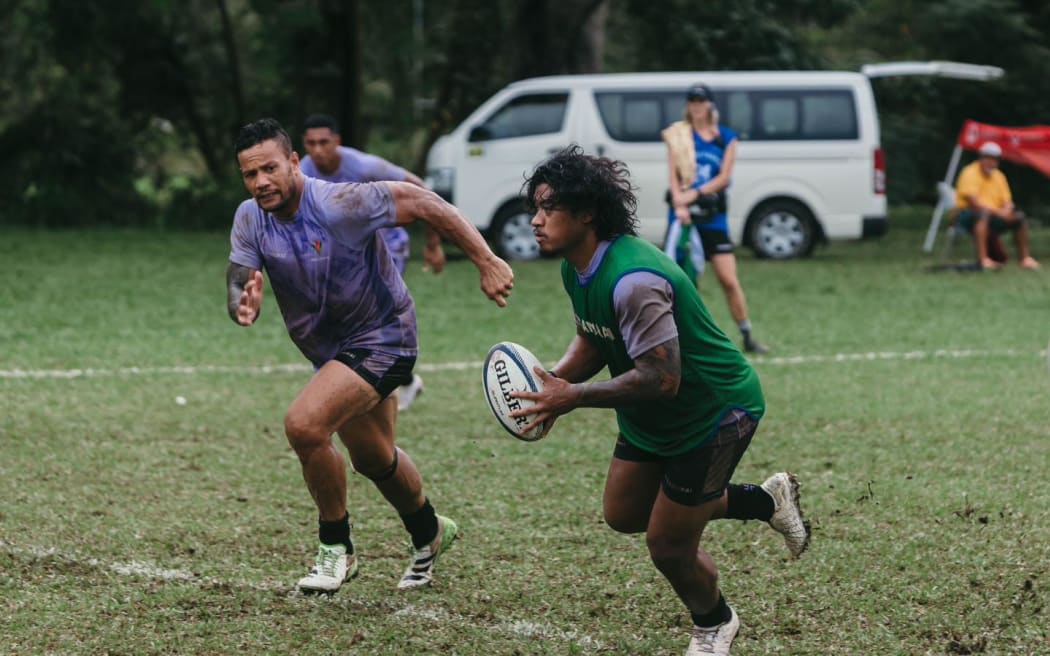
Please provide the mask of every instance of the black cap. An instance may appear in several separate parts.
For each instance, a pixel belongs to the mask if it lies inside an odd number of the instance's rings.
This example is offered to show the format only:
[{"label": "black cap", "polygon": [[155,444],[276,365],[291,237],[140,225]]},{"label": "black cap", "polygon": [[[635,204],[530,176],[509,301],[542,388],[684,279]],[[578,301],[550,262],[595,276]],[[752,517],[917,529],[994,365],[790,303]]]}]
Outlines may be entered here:
[{"label": "black cap", "polygon": [[713,95],[708,87],[702,83],[696,83],[689,88],[686,95],[687,100],[713,100]]}]

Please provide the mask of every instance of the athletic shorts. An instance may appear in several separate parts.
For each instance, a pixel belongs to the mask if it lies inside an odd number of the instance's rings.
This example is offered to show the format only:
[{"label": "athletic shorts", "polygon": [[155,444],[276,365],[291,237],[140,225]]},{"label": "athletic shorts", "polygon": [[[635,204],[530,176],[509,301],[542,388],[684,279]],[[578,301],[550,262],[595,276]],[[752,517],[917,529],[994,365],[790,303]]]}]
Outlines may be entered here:
[{"label": "athletic shorts", "polygon": [[630,443],[621,435],[618,439],[614,452],[614,457],[622,460],[636,462],[654,462],[663,464],[663,475],[661,487],[667,497],[678,503],[688,506],[697,506],[720,497],[728,485],[737,466],[758,427],[758,421],[739,411],[732,420],[721,425],[713,438],[691,450],[675,456],[662,456],[644,450]]},{"label": "athletic shorts", "polygon": [[[1014,231],[1020,227],[1024,220],[1008,222],[996,216],[990,216],[988,223],[990,233],[996,235]],[[977,214],[971,210],[960,210],[956,218],[957,223],[968,232],[972,234],[974,226],[977,220]]]},{"label": "athletic shorts", "polygon": [[702,224],[698,226],[698,230],[703,248],[705,260],[710,261],[713,255],[728,254],[732,254],[734,250],[732,242],[727,232],[717,229],[705,229]]},{"label": "athletic shorts", "polygon": [[412,374],[416,357],[401,357],[367,349],[351,349],[337,354],[334,359],[342,363],[357,373],[379,393],[381,398],[385,398],[398,387],[412,382]]}]

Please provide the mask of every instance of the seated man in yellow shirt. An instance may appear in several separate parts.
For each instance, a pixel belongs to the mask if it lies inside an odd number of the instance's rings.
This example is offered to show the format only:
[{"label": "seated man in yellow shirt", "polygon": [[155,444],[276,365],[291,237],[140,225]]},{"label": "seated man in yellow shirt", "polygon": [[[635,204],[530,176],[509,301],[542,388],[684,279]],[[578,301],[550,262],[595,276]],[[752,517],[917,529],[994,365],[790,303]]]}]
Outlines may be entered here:
[{"label": "seated man in yellow shirt", "polygon": [[[1037,269],[1041,266],[1028,253],[1028,234],[1024,215],[1015,207],[1006,177],[998,168],[1002,152],[1000,146],[993,142],[986,142],[978,149],[979,158],[962,169],[956,182],[956,206],[959,210],[956,221],[973,235],[977,250],[978,262],[983,269],[997,269],[1005,259],[999,240],[999,234],[1012,231],[1021,267],[1029,269]],[[990,243],[997,252],[989,253]]]}]

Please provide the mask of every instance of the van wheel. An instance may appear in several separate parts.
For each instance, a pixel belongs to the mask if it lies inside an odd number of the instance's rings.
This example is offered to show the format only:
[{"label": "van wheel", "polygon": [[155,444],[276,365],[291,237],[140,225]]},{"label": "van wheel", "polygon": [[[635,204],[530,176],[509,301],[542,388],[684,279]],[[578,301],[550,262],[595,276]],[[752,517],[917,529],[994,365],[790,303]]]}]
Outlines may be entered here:
[{"label": "van wheel", "polygon": [[753,212],[748,222],[748,241],[757,258],[788,259],[810,256],[816,243],[816,224],[811,212],[803,205],[797,202],[786,200],[774,200],[762,205]]},{"label": "van wheel", "polygon": [[537,259],[540,255],[539,246],[536,242],[531,224],[532,216],[521,203],[516,203],[502,210],[495,218],[489,232],[490,238],[493,243],[498,254],[506,260],[530,260]]}]

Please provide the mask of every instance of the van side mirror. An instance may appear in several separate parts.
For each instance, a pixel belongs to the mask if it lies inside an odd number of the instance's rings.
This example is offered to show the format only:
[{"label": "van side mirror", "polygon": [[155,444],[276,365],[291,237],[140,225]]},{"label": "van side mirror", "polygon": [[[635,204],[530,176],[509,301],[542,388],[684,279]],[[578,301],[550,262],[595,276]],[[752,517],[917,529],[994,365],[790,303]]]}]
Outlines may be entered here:
[{"label": "van side mirror", "polygon": [[472,143],[476,142],[487,141],[492,138],[491,130],[484,125],[479,125],[474,127],[469,131],[468,138],[468,142]]}]

